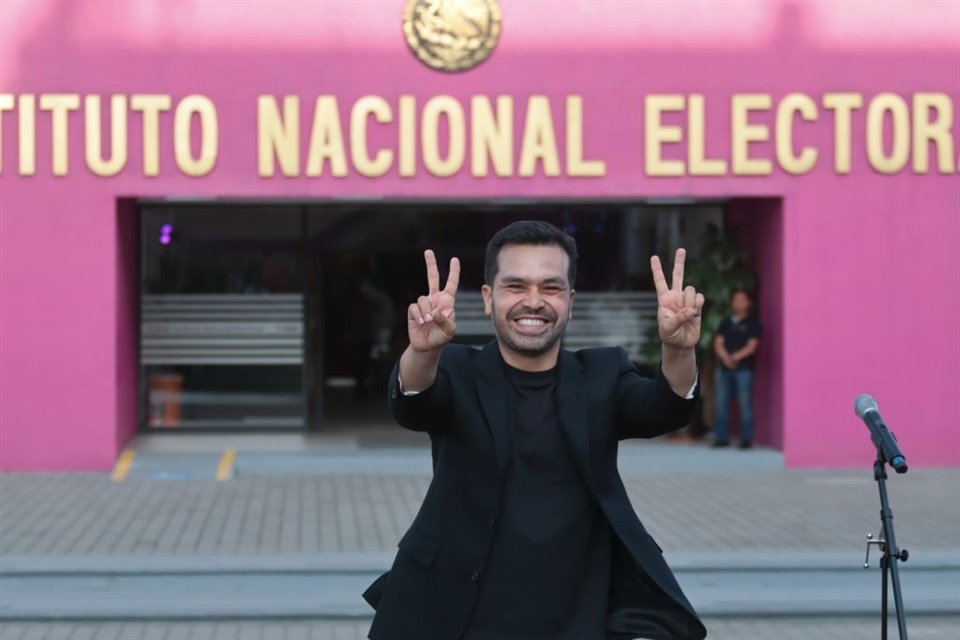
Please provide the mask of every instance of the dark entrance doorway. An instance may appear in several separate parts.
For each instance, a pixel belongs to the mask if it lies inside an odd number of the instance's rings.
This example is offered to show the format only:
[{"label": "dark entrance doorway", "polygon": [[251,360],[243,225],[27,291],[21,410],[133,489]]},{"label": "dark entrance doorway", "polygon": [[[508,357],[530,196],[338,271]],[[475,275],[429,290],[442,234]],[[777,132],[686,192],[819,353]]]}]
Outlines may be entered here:
[{"label": "dark entrance doorway", "polygon": [[629,201],[429,201],[375,202],[141,202],[141,425],[146,429],[313,431],[350,434],[354,438],[375,437],[392,430],[385,406],[386,380],[393,363],[406,345],[406,306],[426,289],[422,250],[433,248],[443,266],[455,255],[463,263],[458,308],[458,340],[478,344],[493,338],[480,298],[485,243],[495,231],[515,219],[543,219],[563,227],[577,238],[581,257],[576,285],[580,312],[567,337],[571,348],[603,344],[623,344],[639,362],[645,324],[651,321],[649,256],[654,252],[666,254],[681,242],[693,256],[705,225],[722,224],[724,204],[712,202],[656,203]]}]

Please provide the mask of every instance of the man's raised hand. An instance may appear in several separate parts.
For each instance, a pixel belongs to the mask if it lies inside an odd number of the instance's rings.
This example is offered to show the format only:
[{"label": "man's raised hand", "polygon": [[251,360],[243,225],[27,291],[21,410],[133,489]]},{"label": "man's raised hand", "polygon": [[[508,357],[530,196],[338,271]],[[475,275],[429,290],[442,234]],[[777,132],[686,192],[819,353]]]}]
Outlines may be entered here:
[{"label": "man's raised hand", "polygon": [[672,281],[672,286],[668,287],[659,258],[655,256],[651,257],[651,264],[658,300],[658,311],[657,315],[659,335],[663,344],[678,348],[693,348],[699,342],[701,330],[701,315],[705,297],[691,286],[683,287],[685,250],[681,248],[676,251]]},{"label": "man's raised hand", "polygon": [[418,298],[417,302],[408,306],[408,333],[411,346],[418,351],[427,351],[441,348],[454,337],[456,328],[455,319],[455,298],[459,282],[460,268],[459,260],[455,257],[451,259],[448,278],[445,287],[440,290],[440,277],[436,259],[432,250],[425,250],[424,255],[426,264],[428,285],[428,294]]}]

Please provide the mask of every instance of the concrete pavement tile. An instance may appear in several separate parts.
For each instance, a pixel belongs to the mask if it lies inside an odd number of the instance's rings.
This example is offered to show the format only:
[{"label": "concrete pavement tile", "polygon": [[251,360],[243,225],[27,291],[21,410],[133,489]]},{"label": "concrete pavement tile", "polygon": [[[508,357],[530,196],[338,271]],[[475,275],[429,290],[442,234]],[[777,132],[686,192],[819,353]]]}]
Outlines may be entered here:
[{"label": "concrete pavement tile", "polygon": [[308,622],[290,622],[285,626],[284,633],[284,640],[310,640],[310,626]]},{"label": "concrete pavement tile", "polygon": [[263,640],[262,630],[259,623],[251,622],[242,622],[239,626],[239,631],[237,637],[236,635],[237,640]]},{"label": "concrete pavement tile", "polygon": [[[96,630],[95,625],[88,624],[84,625],[78,624],[74,624],[69,640],[96,640],[95,633]],[[164,640],[162,637],[156,640]]]},{"label": "concrete pavement tile", "polygon": [[162,622],[147,622],[145,626],[141,640],[168,640],[169,628],[169,624]]},{"label": "concrete pavement tile", "polygon": [[118,636],[118,640],[143,640],[146,630],[150,623],[140,622],[128,622],[121,626]]},{"label": "concrete pavement tile", "polygon": [[22,623],[0,623],[0,638],[7,640],[21,640],[26,630],[26,625]]},{"label": "concrete pavement tile", "polygon": [[126,626],[126,623],[116,622],[104,622],[97,624],[94,636],[97,640],[124,640],[120,634],[123,627]]},{"label": "concrete pavement tile", "polygon": [[189,640],[214,640],[216,633],[216,623],[212,622],[197,622],[190,625],[190,633],[188,637]]},{"label": "concrete pavement tile", "polygon": [[27,626],[21,636],[21,640],[46,640],[49,626],[48,624],[44,624],[40,625],[27,625]]},{"label": "concrete pavement tile", "polygon": [[45,640],[68,640],[72,632],[72,626],[68,623],[61,623],[51,623],[48,628],[47,635],[45,636]]},{"label": "concrete pavement tile", "polygon": [[311,636],[311,640],[365,640],[369,629],[369,622],[342,622],[333,625],[331,629],[325,630],[325,634],[321,635],[319,634]]},{"label": "concrete pavement tile", "polygon": [[[189,621],[178,621],[169,624],[169,628],[167,640],[194,640],[193,636],[194,628],[200,623],[205,629],[208,624]],[[201,640],[212,640],[212,636],[203,636]]]},{"label": "concrete pavement tile", "polygon": [[235,640],[239,634],[239,625],[235,622],[217,622],[213,640]]}]

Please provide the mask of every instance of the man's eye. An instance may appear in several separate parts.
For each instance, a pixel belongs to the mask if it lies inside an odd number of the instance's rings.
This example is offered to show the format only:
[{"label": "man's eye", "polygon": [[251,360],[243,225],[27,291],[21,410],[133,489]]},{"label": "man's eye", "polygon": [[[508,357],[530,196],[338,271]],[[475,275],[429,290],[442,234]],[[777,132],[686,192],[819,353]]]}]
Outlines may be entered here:
[{"label": "man's eye", "polygon": [[547,293],[553,294],[557,293],[561,291],[561,288],[558,286],[546,286],[548,287],[544,287],[544,291]]},{"label": "man's eye", "polygon": [[507,285],[508,290],[515,292],[518,292],[523,290],[523,286],[520,284],[511,284]]}]

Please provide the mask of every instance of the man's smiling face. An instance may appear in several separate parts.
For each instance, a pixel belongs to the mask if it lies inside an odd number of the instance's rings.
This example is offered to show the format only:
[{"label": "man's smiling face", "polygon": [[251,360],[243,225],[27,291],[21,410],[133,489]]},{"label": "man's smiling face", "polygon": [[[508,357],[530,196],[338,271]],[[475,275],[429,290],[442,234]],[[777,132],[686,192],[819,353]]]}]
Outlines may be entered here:
[{"label": "man's smiling face", "polygon": [[496,334],[501,346],[522,357],[538,357],[559,348],[559,343],[571,314],[574,292],[569,285],[568,278],[569,257],[559,245],[506,245],[500,250],[497,261],[498,268],[492,285],[484,285],[482,291],[486,314],[493,318]]}]

